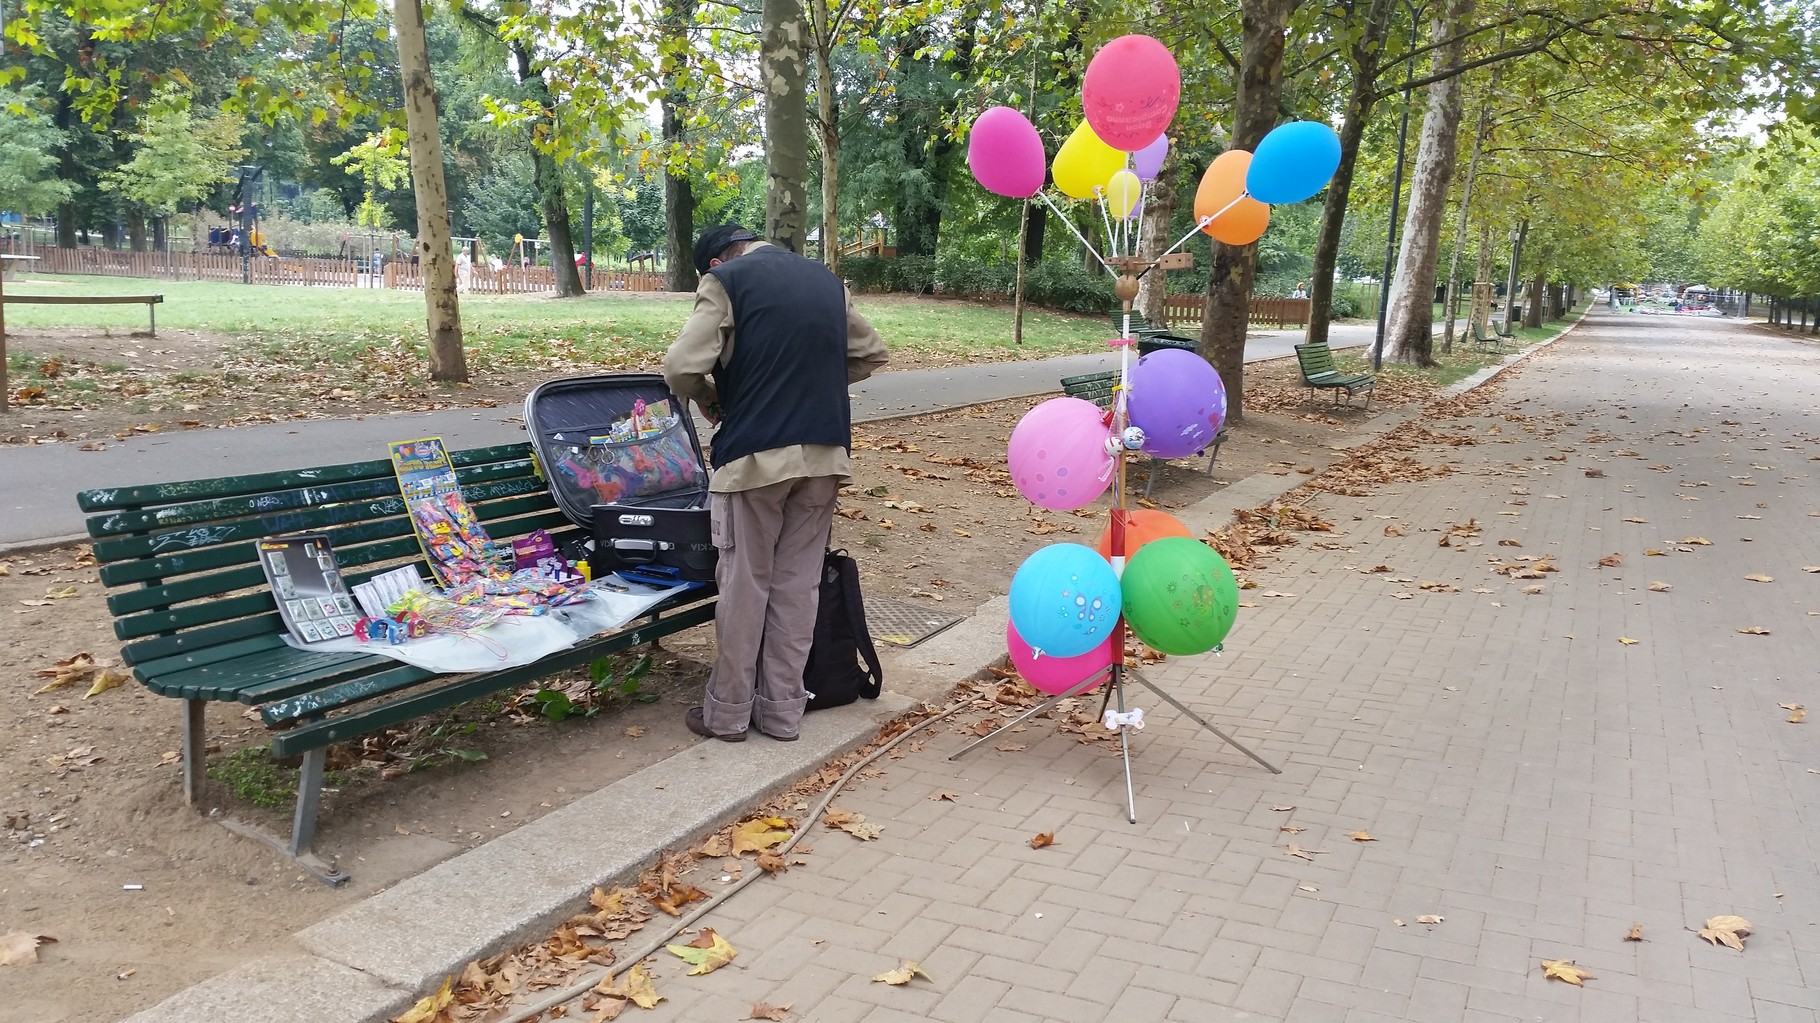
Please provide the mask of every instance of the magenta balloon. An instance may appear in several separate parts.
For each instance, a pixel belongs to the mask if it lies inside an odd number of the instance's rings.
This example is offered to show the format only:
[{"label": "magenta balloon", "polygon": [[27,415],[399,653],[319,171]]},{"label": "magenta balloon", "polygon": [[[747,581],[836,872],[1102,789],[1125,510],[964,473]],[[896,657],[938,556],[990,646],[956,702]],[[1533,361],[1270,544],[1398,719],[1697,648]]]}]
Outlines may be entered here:
[{"label": "magenta balloon", "polygon": [[[1111,637],[1089,652],[1072,657],[1041,656],[1018,634],[1014,625],[1008,622],[1006,633],[1008,651],[1012,664],[1032,687],[1045,694],[1058,695],[1070,692],[1084,680],[1097,673],[1103,676],[1112,662]],[[1103,678],[1073,694],[1091,692],[1101,684]]]},{"label": "magenta balloon", "polygon": [[1007,450],[1008,466],[1015,486],[1029,501],[1051,510],[1068,511],[1088,505],[1109,488],[1114,461],[1105,449],[1110,430],[1104,421],[1102,411],[1091,402],[1071,397],[1057,397],[1037,405],[1021,419],[1011,435]]},{"label": "magenta balloon", "polygon": [[1110,147],[1132,153],[1148,146],[1164,132],[1174,117],[1180,99],[1181,77],[1175,59],[1164,45],[1152,37],[1133,34],[1114,39],[1101,48],[1089,64],[1082,81],[1083,114],[1097,136]]},{"label": "magenta balloon", "polygon": [[977,181],[989,191],[1012,198],[1029,198],[1042,189],[1046,176],[1046,157],[1041,139],[1033,125],[1020,111],[997,105],[986,110],[975,121],[969,136],[968,165]]},{"label": "magenta balloon", "polygon": [[1217,437],[1226,413],[1226,394],[1220,375],[1199,354],[1179,349],[1162,349],[1141,357],[1130,373],[1131,387],[1128,406],[1130,423],[1144,430],[1143,452],[1164,459],[1182,457],[1204,450]]},{"label": "magenta balloon", "polygon": [[1133,155],[1134,171],[1140,180],[1148,182],[1155,179],[1158,175],[1169,149],[1169,142],[1166,135],[1159,135],[1153,142],[1138,150]]}]

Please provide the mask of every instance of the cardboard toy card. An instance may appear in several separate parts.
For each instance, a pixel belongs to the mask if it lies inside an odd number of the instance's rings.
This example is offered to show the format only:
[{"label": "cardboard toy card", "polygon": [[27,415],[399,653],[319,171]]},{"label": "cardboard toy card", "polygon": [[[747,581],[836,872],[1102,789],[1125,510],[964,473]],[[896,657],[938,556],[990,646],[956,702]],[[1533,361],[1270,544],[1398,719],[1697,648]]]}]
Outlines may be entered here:
[{"label": "cardboard toy card", "polygon": [[276,606],[291,635],[304,645],[353,636],[355,624],[361,617],[341,576],[328,537],[322,533],[263,539],[257,543],[261,566],[272,589]]},{"label": "cardboard toy card", "polygon": [[491,577],[499,572],[502,558],[462,492],[442,439],[434,437],[392,443],[389,447],[396,476],[420,544],[438,582],[449,587],[480,577]]}]

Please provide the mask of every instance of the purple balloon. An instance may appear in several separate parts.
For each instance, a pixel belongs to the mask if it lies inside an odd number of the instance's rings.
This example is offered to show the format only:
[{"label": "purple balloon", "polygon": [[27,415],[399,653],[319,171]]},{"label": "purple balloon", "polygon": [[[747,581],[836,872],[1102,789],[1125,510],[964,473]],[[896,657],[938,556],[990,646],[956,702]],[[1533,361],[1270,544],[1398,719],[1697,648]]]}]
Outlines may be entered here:
[{"label": "purple balloon", "polygon": [[1212,366],[1197,353],[1176,349],[1164,349],[1142,356],[1130,372],[1129,420],[1145,432],[1143,452],[1159,458],[1182,458],[1205,449],[1217,437],[1226,413],[1226,395],[1222,380]]},{"label": "purple balloon", "polygon": [[1046,157],[1042,141],[1035,128],[1020,111],[996,105],[984,111],[975,121],[969,136],[968,165],[976,180],[989,191],[1012,198],[1029,198],[1042,189],[1046,178]]},{"label": "purple balloon", "polygon": [[1169,143],[1166,135],[1159,135],[1157,139],[1133,154],[1134,170],[1139,179],[1146,182],[1153,180],[1157,177],[1169,149]]}]

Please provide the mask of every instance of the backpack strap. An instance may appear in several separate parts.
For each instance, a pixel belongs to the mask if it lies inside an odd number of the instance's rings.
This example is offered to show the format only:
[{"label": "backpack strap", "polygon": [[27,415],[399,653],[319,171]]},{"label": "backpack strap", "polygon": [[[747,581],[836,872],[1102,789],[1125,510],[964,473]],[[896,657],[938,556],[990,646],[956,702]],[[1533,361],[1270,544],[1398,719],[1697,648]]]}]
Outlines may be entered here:
[{"label": "backpack strap", "polygon": [[827,558],[835,561],[840,579],[843,601],[847,607],[850,627],[859,653],[868,669],[867,679],[861,686],[861,696],[868,699],[876,699],[882,691],[883,671],[865,619],[856,561],[843,549],[827,551]]}]

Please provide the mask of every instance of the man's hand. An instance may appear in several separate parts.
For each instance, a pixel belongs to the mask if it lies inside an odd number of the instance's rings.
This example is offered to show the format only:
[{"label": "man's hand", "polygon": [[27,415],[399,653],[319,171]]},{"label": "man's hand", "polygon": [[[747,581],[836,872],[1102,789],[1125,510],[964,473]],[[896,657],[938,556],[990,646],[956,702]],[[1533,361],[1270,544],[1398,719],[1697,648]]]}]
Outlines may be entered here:
[{"label": "man's hand", "polygon": [[700,411],[702,416],[710,425],[718,427],[721,419],[721,410],[718,403],[710,403],[706,405],[697,402],[697,407]]}]

